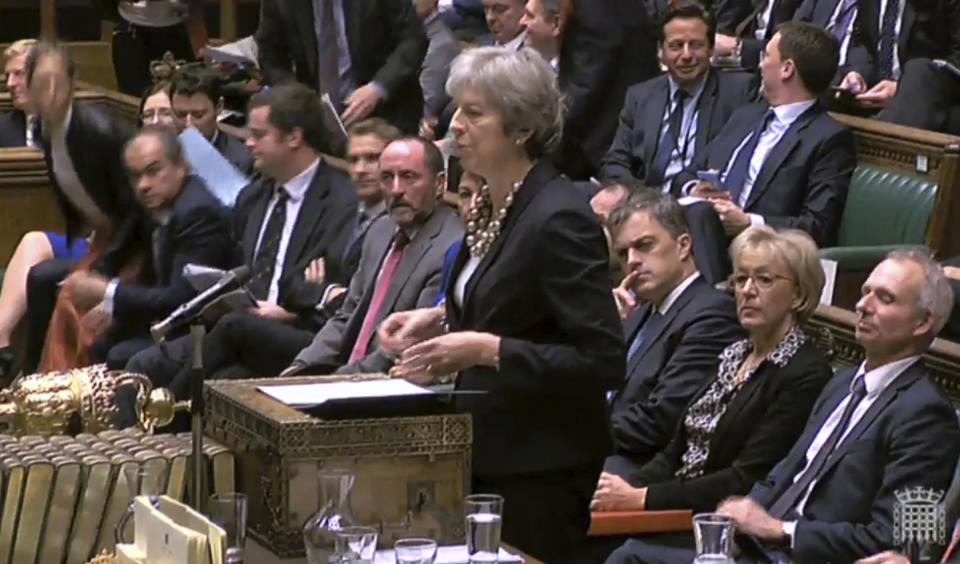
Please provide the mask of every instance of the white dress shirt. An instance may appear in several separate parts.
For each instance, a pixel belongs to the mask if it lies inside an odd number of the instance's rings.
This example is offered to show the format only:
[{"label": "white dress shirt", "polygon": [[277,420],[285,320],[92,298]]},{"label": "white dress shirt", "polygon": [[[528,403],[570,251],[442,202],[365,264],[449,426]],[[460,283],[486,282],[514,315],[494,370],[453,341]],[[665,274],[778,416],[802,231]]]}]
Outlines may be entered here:
[{"label": "white dress shirt", "polygon": [[64,122],[60,128],[51,133],[51,154],[53,173],[59,186],[63,191],[66,197],[81,214],[87,222],[94,227],[110,226],[110,221],[97,205],[88,193],[79,178],[69,153],[66,142],[67,133],[72,119],[72,105],[67,111]]},{"label": "white dress shirt", "polygon": [[[844,33],[843,40],[840,45],[839,59],[838,64],[840,67],[846,63],[852,35],[852,30],[857,17],[858,8],[855,3],[852,9],[852,13]],[[840,16],[841,9],[843,8],[844,0],[839,0],[828,22],[826,30],[830,31],[835,27]]]},{"label": "white dress shirt", "polygon": [[506,43],[502,44],[498,41],[495,42],[495,46],[507,48],[507,49],[516,51],[522,48],[527,34],[526,30],[523,30],[514,38]]},{"label": "white dress shirt", "polygon": [[458,307],[462,308],[464,302],[466,286],[478,267],[481,260],[479,257],[470,256],[460,272],[454,286],[454,298]]},{"label": "white dress shirt", "polygon": [[659,306],[655,306],[653,310],[662,315],[666,314],[682,293],[700,276],[700,272],[695,272],[686,278],[671,291],[661,303]]},{"label": "white dress shirt", "polygon": [[36,115],[25,115],[25,146],[32,148],[41,149],[40,140],[34,138],[34,128],[38,118]]},{"label": "white dress shirt", "polygon": [[[289,197],[286,202],[286,212],[285,223],[282,230],[272,278],[268,290],[267,301],[272,304],[276,304],[278,297],[278,283],[282,272],[288,245],[300,210],[306,194],[312,183],[320,161],[319,157],[307,168],[283,185]],[[278,193],[275,193],[268,204],[255,249],[254,256],[256,256],[256,251],[260,246],[265,229],[277,201]]]},{"label": "white dress shirt", "polygon": [[[742,210],[748,201],[757,177],[768,155],[786,133],[791,125],[806,111],[815,104],[817,100],[809,100],[800,102],[779,105],[773,108],[774,116],[761,135],[749,164],[747,175],[737,203]],[[747,135],[732,154],[722,178],[725,180],[740,151],[748,141],[751,136]],[[751,225],[764,225],[765,221],[761,215],[749,213]]]},{"label": "white dress shirt", "polygon": [[[851,387],[856,379],[863,375],[867,393],[857,406],[851,416],[846,428],[837,443],[835,449],[839,449],[843,441],[881,394],[899,375],[920,358],[920,356],[912,356],[886,364],[865,373],[865,364],[861,364],[851,382]],[[849,393],[836,407],[826,420],[807,449],[805,466],[793,479],[794,483],[802,476],[819,452],[821,448],[836,428],[851,397]],[[816,480],[814,480],[798,503],[796,509],[797,513],[801,515],[811,492],[816,485]]]},{"label": "white dress shirt", "polygon": [[[690,165],[693,159],[698,127],[699,103],[705,84],[707,74],[703,75],[684,102],[680,131],[680,139],[673,147],[668,164],[664,171],[664,182],[661,188],[663,193],[669,193],[673,178],[680,172]],[[659,140],[669,135],[669,118],[676,104],[673,97],[679,88],[672,76],[668,75],[669,97],[662,117],[660,135]]]},{"label": "white dress shirt", "polygon": [[767,0],[764,8],[757,16],[757,26],[755,34],[756,39],[761,41],[765,40],[767,28],[771,19],[772,10],[776,0]]}]

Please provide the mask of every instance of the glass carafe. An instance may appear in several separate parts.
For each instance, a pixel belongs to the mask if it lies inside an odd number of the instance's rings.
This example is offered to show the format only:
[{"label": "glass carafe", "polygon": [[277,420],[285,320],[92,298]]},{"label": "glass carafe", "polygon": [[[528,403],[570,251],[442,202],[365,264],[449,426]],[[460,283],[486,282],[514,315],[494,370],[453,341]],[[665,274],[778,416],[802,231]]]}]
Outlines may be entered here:
[{"label": "glass carafe", "polygon": [[356,525],[350,507],[350,492],[354,482],[354,475],[346,470],[322,469],[318,471],[319,491],[319,511],[306,521],[303,527],[303,532],[308,564],[330,564],[338,561],[335,549],[337,531],[344,527]]}]

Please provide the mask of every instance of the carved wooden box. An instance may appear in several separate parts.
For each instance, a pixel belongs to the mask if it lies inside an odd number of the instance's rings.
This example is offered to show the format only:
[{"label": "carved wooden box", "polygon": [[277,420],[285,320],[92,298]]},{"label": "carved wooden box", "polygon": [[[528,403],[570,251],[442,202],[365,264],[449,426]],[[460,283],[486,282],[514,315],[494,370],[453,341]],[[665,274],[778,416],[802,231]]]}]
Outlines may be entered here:
[{"label": "carved wooden box", "polygon": [[[356,477],[351,493],[351,509],[357,523],[381,528],[380,546],[390,547],[398,537],[429,536],[443,543],[463,543],[464,533],[462,501],[469,488],[472,430],[470,416],[461,414],[324,421],[281,403],[258,390],[256,386],[282,383],[275,379],[210,381],[205,384],[206,433],[235,451],[238,489],[248,495],[248,533],[280,557],[303,556],[302,524],[319,509],[317,472],[321,469],[350,469]],[[304,384],[329,379],[322,377],[283,378],[282,384]]]}]

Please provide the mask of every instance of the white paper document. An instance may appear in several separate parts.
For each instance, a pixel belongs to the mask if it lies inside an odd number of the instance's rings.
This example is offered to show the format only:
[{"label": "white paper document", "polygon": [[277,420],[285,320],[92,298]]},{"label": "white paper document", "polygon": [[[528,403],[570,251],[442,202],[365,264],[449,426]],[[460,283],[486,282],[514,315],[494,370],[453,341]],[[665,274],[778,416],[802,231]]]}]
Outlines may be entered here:
[{"label": "white paper document", "polygon": [[833,301],[834,291],[837,274],[838,262],[828,259],[819,259],[825,276],[825,281],[820,298],[820,303],[826,305],[832,305]]},{"label": "white paper document", "polygon": [[[457,546],[447,546],[439,547],[435,561],[435,564],[468,564],[468,555],[466,545],[459,545]],[[396,560],[395,555],[393,550],[380,550],[375,554],[374,564],[395,564]],[[523,559],[518,555],[509,552],[500,547],[498,558],[499,563],[522,563]]]},{"label": "white paper document", "polygon": [[305,384],[277,385],[266,385],[257,387],[260,391],[287,405],[294,407],[301,407],[319,405],[329,400],[342,399],[399,396],[429,394],[434,392],[401,379],[376,380],[355,382],[340,382]]},{"label": "white paper document", "polygon": [[180,139],[184,152],[190,163],[190,174],[198,176],[203,180],[210,192],[223,204],[228,207],[232,207],[239,193],[250,181],[235,167],[194,127],[188,127],[180,135]]}]

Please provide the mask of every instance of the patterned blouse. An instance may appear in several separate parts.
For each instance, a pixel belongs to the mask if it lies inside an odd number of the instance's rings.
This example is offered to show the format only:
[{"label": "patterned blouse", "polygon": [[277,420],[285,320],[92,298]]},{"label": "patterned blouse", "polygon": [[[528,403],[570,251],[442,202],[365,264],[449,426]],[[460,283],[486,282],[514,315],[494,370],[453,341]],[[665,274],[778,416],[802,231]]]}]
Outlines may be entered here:
[{"label": "patterned blouse", "polygon": [[[749,380],[761,364],[745,372],[741,380],[737,382],[737,372],[752,350],[752,341],[748,338],[729,345],[720,353],[720,362],[717,377],[697,400],[689,406],[683,420],[687,441],[687,447],[681,459],[682,464],[675,474],[678,478],[694,478],[702,475],[709,454],[710,442],[719,421],[734,398],[745,382]],[[806,335],[795,325],[784,336],[774,349],[764,360],[781,367],[786,365],[806,340]]]}]

